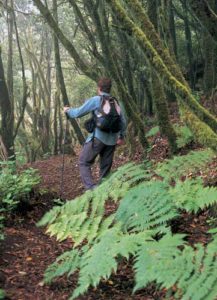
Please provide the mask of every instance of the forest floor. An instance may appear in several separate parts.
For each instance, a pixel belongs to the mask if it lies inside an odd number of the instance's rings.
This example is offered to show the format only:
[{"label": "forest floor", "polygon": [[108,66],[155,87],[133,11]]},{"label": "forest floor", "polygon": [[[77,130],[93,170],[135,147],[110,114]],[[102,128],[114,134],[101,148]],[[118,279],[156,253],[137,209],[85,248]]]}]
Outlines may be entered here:
[{"label": "forest floor", "polygon": [[[70,276],[70,278],[62,277],[49,286],[43,284],[43,275],[45,270],[55,259],[59,255],[68,249],[70,249],[72,244],[70,240],[59,243],[54,239],[45,234],[45,228],[37,227],[36,224],[47,211],[55,205],[54,199],[59,197],[62,165],[62,156],[55,156],[48,159],[36,162],[28,166],[38,169],[42,177],[42,181],[39,187],[40,193],[35,192],[32,198],[30,205],[23,205],[7,222],[5,229],[5,239],[0,245],[0,285],[6,291],[8,300],[59,300],[68,299],[76,285],[77,276]],[[108,281],[102,281],[97,289],[89,289],[87,294],[76,299],[85,300],[107,299],[124,300],[134,299],[137,300],[153,300],[164,299],[165,295],[165,290],[156,291],[155,286],[151,285],[147,288],[138,292],[136,295],[132,295],[132,291],[134,284],[133,273],[130,263],[126,261],[121,266],[115,274]],[[184,232],[189,234],[189,243],[199,242],[206,243],[209,237],[207,234],[207,225],[206,221],[208,212],[205,211],[198,215],[183,214],[173,225],[174,232]],[[80,179],[78,167],[78,156],[72,156],[66,155],[62,199],[73,199],[84,192]],[[168,156],[168,148],[164,139],[156,139],[149,154],[150,158],[159,162]],[[124,148],[119,148],[116,154],[114,168],[126,163],[129,159],[126,154]],[[216,164],[208,168],[207,174],[207,178],[217,178],[217,173],[213,174],[213,170],[217,168]],[[136,161],[142,160],[141,153],[138,149],[136,154],[133,159]],[[107,210],[114,210],[114,207],[108,205]],[[95,168],[95,175],[97,178],[97,169]]]}]

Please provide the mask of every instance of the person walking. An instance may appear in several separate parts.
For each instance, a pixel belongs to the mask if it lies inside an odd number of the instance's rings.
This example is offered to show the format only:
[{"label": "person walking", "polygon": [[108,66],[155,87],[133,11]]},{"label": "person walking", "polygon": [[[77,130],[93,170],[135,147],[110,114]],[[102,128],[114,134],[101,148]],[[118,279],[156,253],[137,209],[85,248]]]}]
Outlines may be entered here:
[{"label": "person walking", "polygon": [[123,112],[117,100],[110,95],[110,91],[112,86],[112,81],[108,78],[100,78],[97,84],[97,95],[86,100],[84,104],[78,108],[74,108],[64,107],[64,113],[66,113],[69,118],[79,118],[91,113],[93,118],[86,122],[88,129],[91,133],[87,138],[83,146],[79,159],[79,166],[81,178],[86,190],[95,188],[96,186],[92,177],[91,168],[97,156],[99,155],[100,173],[100,177],[99,182],[105,177],[107,176],[112,166],[114,153],[116,145],[120,145],[124,144],[124,140],[126,128],[126,120]]}]

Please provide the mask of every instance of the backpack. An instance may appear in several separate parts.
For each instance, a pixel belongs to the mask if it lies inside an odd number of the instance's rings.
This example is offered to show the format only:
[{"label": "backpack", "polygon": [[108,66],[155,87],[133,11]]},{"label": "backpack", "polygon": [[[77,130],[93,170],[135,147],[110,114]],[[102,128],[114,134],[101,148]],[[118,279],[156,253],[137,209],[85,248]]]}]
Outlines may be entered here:
[{"label": "backpack", "polygon": [[98,112],[93,112],[93,117],[85,122],[85,127],[88,132],[93,132],[96,127],[105,132],[110,133],[116,133],[120,131],[121,129],[121,119],[120,115],[121,111],[117,101],[118,100],[113,97],[109,96],[103,96],[105,95],[101,96],[101,101],[100,108],[96,111]]}]

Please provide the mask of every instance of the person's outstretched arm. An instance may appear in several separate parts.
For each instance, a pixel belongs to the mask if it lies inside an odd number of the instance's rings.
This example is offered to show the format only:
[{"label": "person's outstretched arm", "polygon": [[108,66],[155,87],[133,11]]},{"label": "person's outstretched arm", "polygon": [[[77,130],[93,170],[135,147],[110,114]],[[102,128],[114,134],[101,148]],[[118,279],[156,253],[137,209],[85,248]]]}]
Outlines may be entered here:
[{"label": "person's outstretched arm", "polygon": [[74,108],[64,107],[64,113],[65,113],[71,118],[79,118],[93,111],[99,107],[100,102],[100,98],[99,96],[95,96],[85,101],[85,103],[81,106],[77,108]]}]

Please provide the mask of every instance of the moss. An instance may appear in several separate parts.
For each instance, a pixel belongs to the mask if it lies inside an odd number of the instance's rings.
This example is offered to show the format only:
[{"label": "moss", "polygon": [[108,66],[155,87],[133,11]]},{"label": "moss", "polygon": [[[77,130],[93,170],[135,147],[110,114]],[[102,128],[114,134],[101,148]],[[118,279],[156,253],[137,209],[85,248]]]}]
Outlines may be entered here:
[{"label": "moss", "polygon": [[162,83],[156,73],[157,72],[152,72],[152,91],[158,120],[158,124],[160,129],[161,134],[166,136],[169,142],[172,153],[177,153],[176,135],[175,131],[171,124],[169,117],[169,113],[165,94]]},{"label": "moss", "polygon": [[164,46],[161,40],[159,35],[156,31],[154,26],[148,17],[140,2],[137,0],[125,0],[130,8],[135,14],[136,15],[136,19],[140,22],[141,26],[141,30],[146,34],[148,39],[150,39],[154,47],[170,69],[172,73],[174,73],[177,79],[186,85],[187,85],[187,83],[184,78],[179,67],[176,63],[171,56],[171,55],[168,50],[169,49],[164,48]]},{"label": "moss", "polygon": [[198,142],[206,147],[208,147],[207,146],[211,148],[216,152],[217,152],[217,136],[209,126],[199,120],[195,114],[190,111],[189,110],[184,104],[180,104],[181,109],[182,117],[184,121],[189,127],[193,133],[195,137],[195,138]]},{"label": "moss", "polygon": [[[217,122],[216,118],[200,105],[192,95],[190,89],[179,72],[176,65],[172,63],[172,58],[168,61],[164,61],[157,51],[161,48],[159,44],[156,49],[151,42],[152,40],[147,37],[146,33],[135,24],[127,15],[124,9],[120,4],[118,0],[107,0],[108,3],[110,3],[114,11],[119,19],[123,24],[127,30],[131,32],[134,36],[142,49],[147,56],[148,60],[151,62],[161,78],[164,80],[165,84],[169,86],[177,95],[181,97],[182,101],[196,114],[201,121],[205,122],[217,133]],[[131,0],[130,6],[135,5],[139,2],[136,0]],[[145,27],[147,22],[147,16],[144,20],[145,22],[143,26]],[[168,58],[169,54],[163,57]],[[166,51],[162,51],[162,53],[166,54]]]},{"label": "moss", "polygon": [[204,57],[206,57],[205,61],[204,76],[203,75],[204,90],[207,96],[210,96],[212,92],[212,89],[216,86],[217,82],[217,73],[216,69],[217,55],[217,46],[213,41],[209,34],[208,36],[206,31],[203,34],[203,43],[204,53]]}]

